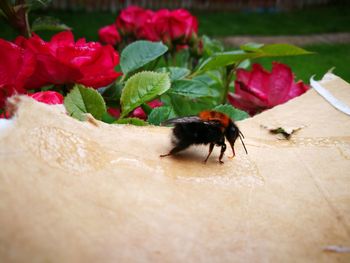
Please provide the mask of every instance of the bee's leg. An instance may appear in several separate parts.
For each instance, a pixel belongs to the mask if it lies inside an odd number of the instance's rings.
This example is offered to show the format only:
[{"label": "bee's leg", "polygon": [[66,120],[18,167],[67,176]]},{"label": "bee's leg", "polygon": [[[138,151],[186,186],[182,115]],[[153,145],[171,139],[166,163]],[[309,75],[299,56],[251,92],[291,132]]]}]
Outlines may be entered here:
[{"label": "bee's leg", "polygon": [[187,144],[180,144],[178,145],[177,145],[167,154],[160,155],[160,157],[164,157],[168,156],[173,155],[187,148],[188,147],[190,146]]},{"label": "bee's leg", "polygon": [[209,152],[205,160],[204,159],[204,163],[206,163],[208,159],[211,154],[215,144],[214,143],[210,143],[209,148]]},{"label": "bee's leg", "polygon": [[222,160],[224,153],[226,150],[226,145],[224,142],[221,146],[221,150],[219,158],[219,161],[222,165],[224,162]]}]

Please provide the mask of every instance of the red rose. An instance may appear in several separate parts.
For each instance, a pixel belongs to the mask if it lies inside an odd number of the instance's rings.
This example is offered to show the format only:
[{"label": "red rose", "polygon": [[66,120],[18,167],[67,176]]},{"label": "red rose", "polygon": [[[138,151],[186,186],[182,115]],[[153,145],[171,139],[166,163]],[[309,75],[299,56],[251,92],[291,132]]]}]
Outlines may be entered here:
[{"label": "red rose", "polygon": [[32,94],[29,94],[27,95],[38,101],[44,103],[51,105],[56,104],[63,104],[64,98],[60,93],[53,91],[45,91],[41,92],[37,92]]},{"label": "red rose", "polygon": [[5,88],[0,88],[0,111],[2,108],[3,110],[5,106],[5,102],[7,98],[8,97],[12,95],[13,94],[9,94],[8,96],[8,93]]},{"label": "red rose", "polygon": [[[117,79],[122,73],[116,72],[115,68],[119,63],[119,54],[115,51],[113,47],[109,45],[105,46],[101,46],[99,43],[93,42],[85,43],[81,43],[80,44],[78,40],[76,48],[72,48],[71,50],[67,49],[67,54],[72,54],[72,62],[78,69],[79,67],[82,74],[83,74],[82,78],[78,79],[75,83],[80,83],[86,86],[97,88],[109,85]],[[73,57],[77,49],[81,51],[79,57]],[[62,56],[66,55],[63,52]]]},{"label": "red rose", "polygon": [[183,43],[187,43],[193,36],[197,34],[198,30],[198,23],[196,18],[190,14],[187,10],[183,9],[179,9],[171,11],[166,9],[162,9],[155,14],[152,19],[152,23],[155,31],[159,39],[160,39],[165,43],[169,43],[169,41],[177,41]]},{"label": "red rose", "polygon": [[120,116],[120,109],[116,108],[113,108],[111,107],[107,109],[107,112],[112,116],[118,119]]},{"label": "red rose", "polygon": [[117,28],[121,31],[123,35],[130,34],[137,35],[140,28],[145,22],[148,19],[153,16],[153,11],[149,10],[146,10],[140,7],[136,6],[130,6],[122,10],[116,21]]},{"label": "red rose", "polygon": [[[34,34],[31,38],[27,39],[21,36],[16,38],[15,43],[16,43],[25,49],[30,51],[34,53],[37,61],[36,67],[33,75],[26,81],[25,86],[26,89],[37,89],[43,86],[51,84],[63,84],[74,83],[74,81],[82,76],[82,75],[78,69],[59,61],[56,57],[57,44],[50,45],[50,43],[43,41],[38,35]],[[64,45],[66,45],[68,41],[67,42],[59,41]],[[56,39],[54,35],[53,40]]]},{"label": "red rose", "polygon": [[10,119],[11,117],[9,113],[7,112],[2,112],[0,115],[0,119]]},{"label": "red rose", "polygon": [[99,40],[101,43],[108,44],[114,46],[120,42],[121,42],[121,38],[115,24],[111,24],[101,28],[98,32]]},{"label": "red rose", "polygon": [[[174,22],[172,30],[173,35],[173,39],[179,38],[183,38],[186,42],[190,40],[195,33],[195,36],[198,32],[198,22],[195,16],[192,16],[191,13],[184,9],[178,9],[173,11],[172,12],[172,18]],[[181,21],[183,22],[181,23],[177,23]]]},{"label": "red rose", "polygon": [[254,64],[251,72],[243,69],[237,69],[237,76],[235,82],[235,93],[229,93],[228,99],[232,105],[247,112],[252,115],[275,106],[283,103],[293,98],[302,94],[307,91],[309,87],[300,81],[296,83],[294,81],[294,76],[290,68],[286,65],[280,63],[274,62],[271,73],[263,69],[261,65],[257,64]]},{"label": "red rose", "polygon": [[[140,119],[145,120],[147,119],[147,116],[143,109],[140,107],[139,107],[135,109],[132,114],[132,117],[136,117]],[[162,106],[164,104],[160,101],[158,100],[154,100],[146,104],[152,108],[152,109],[155,108]]]},{"label": "red rose", "polygon": [[64,31],[53,36],[50,42],[46,42],[36,35],[28,39],[19,36],[15,41],[24,48],[34,52],[37,60],[36,70],[26,83],[25,88],[29,89],[38,88],[50,84],[66,84],[77,83],[96,88],[108,85],[114,81],[121,73],[115,72],[115,67],[119,62],[119,55],[110,45],[104,46],[96,42],[86,42],[84,38],[74,42],[74,37],[71,31]]},{"label": "red rose", "polygon": [[137,30],[137,31],[136,35],[137,39],[143,39],[151,41],[160,41],[161,39],[160,37],[155,30],[155,28],[153,18],[153,14],[152,16],[145,20],[140,26]]},{"label": "red rose", "polygon": [[28,50],[25,50],[13,43],[0,39],[0,109],[3,109],[6,98],[14,94],[19,93],[25,93],[24,84],[26,80],[34,71],[36,63],[33,53]]}]

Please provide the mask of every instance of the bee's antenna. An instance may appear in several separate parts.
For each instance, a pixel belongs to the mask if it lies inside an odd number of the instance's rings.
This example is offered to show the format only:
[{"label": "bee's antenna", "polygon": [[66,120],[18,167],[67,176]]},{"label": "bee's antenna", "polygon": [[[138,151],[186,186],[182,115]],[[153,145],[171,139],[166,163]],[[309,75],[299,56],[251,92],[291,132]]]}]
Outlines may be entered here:
[{"label": "bee's antenna", "polygon": [[244,134],[243,136],[242,132],[239,131],[239,137],[242,144],[245,150],[246,154],[248,154],[246,147],[242,138],[244,138]]}]

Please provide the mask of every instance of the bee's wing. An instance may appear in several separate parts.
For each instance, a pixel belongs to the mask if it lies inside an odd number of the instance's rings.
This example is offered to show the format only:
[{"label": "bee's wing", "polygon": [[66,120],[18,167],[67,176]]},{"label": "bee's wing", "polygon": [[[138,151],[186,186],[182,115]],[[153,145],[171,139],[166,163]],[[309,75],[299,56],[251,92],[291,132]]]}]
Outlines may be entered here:
[{"label": "bee's wing", "polygon": [[220,124],[220,122],[214,120],[208,121],[203,121],[200,117],[196,116],[189,116],[185,117],[182,117],[170,119],[160,124],[163,126],[166,126],[171,125],[185,123],[204,123],[207,125],[219,126]]},{"label": "bee's wing", "polygon": [[166,121],[161,123],[162,126],[175,125],[173,124],[185,123],[202,122],[204,121],[197,116],[189,116],[185,117],[182,117],[170,119]]}]

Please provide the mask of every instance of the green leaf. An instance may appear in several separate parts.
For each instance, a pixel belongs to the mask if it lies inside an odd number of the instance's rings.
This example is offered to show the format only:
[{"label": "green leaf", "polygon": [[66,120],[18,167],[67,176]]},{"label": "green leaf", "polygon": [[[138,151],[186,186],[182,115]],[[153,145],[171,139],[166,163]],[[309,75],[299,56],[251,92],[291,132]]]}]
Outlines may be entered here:
[{"label": "green leaf", "polygon": [[107,112],[105,112],[102,117],[101,120],[106,123],[109,123],[110,124],[115,122],[116,120],[116,118],[111,115]]},{"label": "green leaf", "polygon": [[312,54],[312,53],[296,46],[287,44],[277,44],[265,45],[261,46],[258,44],[251,44],[243,46],[246,51],[242,50],[234,51],[222,52],[216,53],[201,63],[195,74],[199,74],[204,71],[216,69],[221,67],[225,67],[234,64],[238,64],[247,59],[251,59],[263,57],[293,56],[297,55],[301,55]]},{"label": "green leaf", "polygon": [[55,86],[54,84],[51,84],[41,87],[41,89],[39,90],[44,91],[54,90]]},{"label": "green leaf", "polygon": [[173,108],[176,115],[179,116],[183,116],[196,115],[201,111],[213,108],[215,105],[215,103],[212,98],[208,97],[204,97],[192,98],[182,95],[178,94],[166,94],[161,97],[161,100],[166,104],[164,105],[169,105]]},{"label": "green leaf", "polygon": [[249,114],[241,110],[235,108],[231,105],[227,104],[223,105],[219,105],[213,108],[213,110],[224,113],[229,116],[229,117],[235,121],[237,121],[245,119],[250,117]]},{"label": "green leaf", "polygon": [[85,114],[90,113],[95,119],[100,120],[106,111],[106,106],[104,101],[101,95],[95,90],[91,88],[88,88],[82,85],[76,84],[73,88],[67,95],[64,100],[64,104],[69,115],[79,120],[85,120],[86,118]]},{"label": "green leaf", "polygon": [[119,106],[120,102],[120,99],[123,86],[121,83],[114,83],[108,87],[99,88],[98,90],[100,94],[101,94],[105,101],[108,106]]},{"label": "green leaf", "polygon": [[[172,60],[171,64],[176,67],[180,67],[187,68],[189,63],[188,63],[190,58],[190,54],[189,49],[183,49],[179,51],[172,55],[175,56],[170,60]],[[169,60],[168,63],[170,62]]]},{"label": "green leaf", "polygon": [[247,53],[241,50],[237,50],[239,51],[220,52],[215,54],[207,59],[201,64],[197,70],[197,74],[204,71],[217,69],[221,67],[223,67],[237,63],[238,63],[246,59],[257,57],[258,56],[254,53]]},{"label": "green leaf", "polygon": [[161,42],[153,42],[142,40],[136,41],[127,46],[121,53],[120,64],[122,71],[125,75],[140,68],[150,62],[156,59],[166,53],[168,49],[166,45]]},{"label": "green leaf", "polygon": [[177,117],[172,107],[168,106],[162,106],[160,107],[154,108],[149,115],[147,121],[151,124],[155,125],[159,125],[163,122],[171,118]]},{"label": "green leaf", "polygon": [[211,89],[215,89],[219,91],[221,91],[223,88],[224,83],[223,82],[223,76],[222,78],[223,73],[222,70],[214,70],[212,71],[208,71],[203,74],[199,75],[194,77],[193,80],[198,80],[206,83]]},{"label": "green leaf", "polygon": [[163,73],[169,73],[171,82],[175,81],[176,80],[182,79],[189,75],[190,74],[190,70],[186,68],[180,67],[161,67],[163,68],[159,68],[155,71]]},{"label": "green leaf", "polygon": [[52,31],[59,31],[70,30],[71,28],[64,24],[59,21],[58,19],[51,17],[45,16],[47,17],[40,17],[35,20],[32,24],[32,31],[36,32],[37,31],[41,31],[45,30]]},{"label": "green leaf", "polygon": [[205,35],[203,35],[201,39],[202,39],[203,45],[203,55],[204,57],[208,57],[212,55],[217,52],[222,52],[224,49],[222,44],[219,40],[213,39]]},{"label": "green leaf", "polygon": [[250,67],[251,63],[252,62],[248,59],[247,59],[245,60],[244,60],[237,65],[237,68],[248,69]]},{"label": "green leaf", "polygon": [[26,0],[26,5],[32,10],[33,10],[45,7],[49,5],[52,0]]},{"label": "green leaf", "polygon": [[170,87],[170,81],[169,77],[167,73],[163,73],[149,72],[145,71],[136,74],[129,79],[126,83],[121,95],[121,100],[122,112],[121,117],[125,117],[131,111],[142,104],[152,100],[167,91]]},{"label": "green leaf", "polygon": [[210,97],[210,98],[214,97],[219,96],[218,91],[214,89],[211,89],[207,82],[195,79],[191,79],[193,80],[180,80],[174,81],[171,88],[168,93],[170,94],[174,94],[184,96],[191,98]]},{"label": "green leaf", "polygon": [[112,123],[115,124],[131,124],[137,126],[144,126],[148,125],[148,123],[140,119],[136,118],[122,118],[124,119],[120,119]]},{"label": "green leaf", "polygon": [[221,103],[224,90],[225,90],[223,80],[223,74],[220,70],[217,70],[213,71],[208,71],[201,75],[194,77],[193,80],[198,80],[203,82],[208,85],[211,91],[211,97],[216,106],[217,105]]},{"label": "green leaf", "polygon": [[268,57],[287,56],[291,56],[302,55],[313,54],[313,52],[310,52],[306,50],[296,46],[288,44],[268,44],[270,45],[265,45],[259,48],[258,51],[261,52],[261,56],[264,57]]},{"label": "green leaf", "polygon": [[165,94],[168,96],[163,96],[162,98],[166,105],[171,105],[178,116],[185,116],[190,115],[197,114],[201,111],[206,109],[210,109],[216,105],[221,96],[219,91],[209,86],[207,79],[203,80],[199,79],[194,79],[190,80],[180,80],[174,81],[170,90]]},{"label": "green leaf", "polygon": [[240,46],[240,49],[244,51],[251,52],[255,52],[259,50],[260,48],[264,46],[264,44],[254,43],[247,43],[245,44]]},{"label": "green leaf", "polygon": [[6,19],[7,19],[7,15],[0,9],[0,16],[1,16]]},{"label": "green leaf", "polygon": [[152,107],[145,103],[143,103],[142,105],[141,103],[141,109],[146,113],[144,114],[149,115],[152,110]]}]

